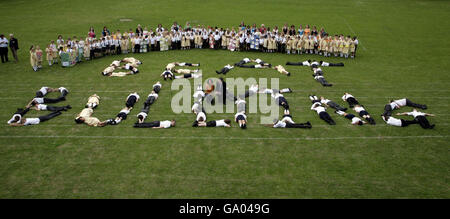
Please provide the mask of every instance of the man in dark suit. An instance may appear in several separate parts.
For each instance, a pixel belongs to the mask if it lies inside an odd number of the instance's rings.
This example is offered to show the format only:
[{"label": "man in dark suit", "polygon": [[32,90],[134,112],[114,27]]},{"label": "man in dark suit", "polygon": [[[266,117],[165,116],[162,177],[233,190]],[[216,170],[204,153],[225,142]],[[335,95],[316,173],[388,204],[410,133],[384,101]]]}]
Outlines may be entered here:
[{"label": "man in dark suit", "polygon": [[18,44],[18,40],[15,38],[14,38],[13,34],[10,34],[10,39],[9,46],[11,50],[13,56],[16,62],[18,62],[18,58],[17,51],[19,48]]}]

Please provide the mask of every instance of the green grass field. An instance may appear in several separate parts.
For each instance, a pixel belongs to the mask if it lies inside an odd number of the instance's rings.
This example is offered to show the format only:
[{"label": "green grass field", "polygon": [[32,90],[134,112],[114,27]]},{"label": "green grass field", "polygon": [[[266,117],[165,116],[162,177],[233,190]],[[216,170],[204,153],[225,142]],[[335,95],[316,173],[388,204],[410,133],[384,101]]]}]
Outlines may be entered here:
[{"label": "green grass field", "polygon": [[[450,160],[449,146],[450,46],[450,1],[383,0],[253,1],[130,1],[37,1],[0,1],[0,32],[6,35],[13,32],[20,42],[19,63],[0,64],[0,98],[3,103],[0,109],[0,120],[4,122],[0,129],[0,198],[449,198]],[[148,120],[177,119],[177,127],[165,130],[135,129],[132,125],[153,83],[160,79],[159,74],[168,62],[177,61],[201,62],[204,78],[217,76],[215,72],[226,64],[236,62],[245,57],[260,58],[274,64],[311,59],[321,59],[331,62],[343,61],[343,58],[322,58],[318,56],[199,50],[158,52],[134,55],[143,62],[139,74],[122,78],[105,78],[99,73],[117,57],[108,57],[84,63],[65,69],[45,64],[43,70],[34,73],[29,63],[28,49],[33,43],[44,47],[59,34],[65,36],[85,36],[92,25],[98,35],[105,24],[110,30],[135,28],[137,24],[154,28],[159,23],[169,28],[173,21],[227,27],[238,26],[242,20],[250,24],[255,23],[282,27],[284,23],[322,26],[331,34],[357,35],[359,39],[358,56],[355,60],[344,60],[345,68],[324,68],[327,80],[335,85],[326,89],[313,80],[309,68],[286,67],[293,75],[289,78],[271,70],[234,69],[226,77],[280,77],[280,87],[290,87],[296,92],[284,95],[290,103],[295,122],[310,121],[314,127],[310,130],[270,129],[259,124],[259,114],[250,114],[248,129],[243,131],[233,123],[233,128],[191,128],[194,114],[174,114],[170,107],[171,98],[175,93],[170,91],[170,82],[163,81],[163,87],[158,100],[151,108]],[[66,87],[71,91],[66,101],[55,105],[71,104],[74,108],[59,117],[37,126],[16,128],[7,126],[6,122],[17,108],[25,106],[41,86]],[[323,95],[345,106],[340,98],[344,92],[351,92],[377,120],[377,126],[353,127],[345,118],[336,116],[332,110],[327,110],[337,122],[337,126],[327,126],[310,108],[309,94]],[[425,130],[416,125],[405,128],[389,127],[379,118],[384,106],[390,99],[404,97],[429,106],[426,112],[438,115],[429,121],[436,124],[435,130]],[[93,115],[103,120],[115,116],[123,106],[126,95],[136,90],[142,98],[126,120],[117,126],[94,128],[73,123],[74,117],[83,108],[88,96],[96,92],[103,99]],[[209,114],[208,119],[233,118],[234,114]],[[130,18],[132,22],[121,22],[120,18]],[[32,111],[28,116],[45,114]],[[402,108],[399,112],[407,111],[411,108]]]}]

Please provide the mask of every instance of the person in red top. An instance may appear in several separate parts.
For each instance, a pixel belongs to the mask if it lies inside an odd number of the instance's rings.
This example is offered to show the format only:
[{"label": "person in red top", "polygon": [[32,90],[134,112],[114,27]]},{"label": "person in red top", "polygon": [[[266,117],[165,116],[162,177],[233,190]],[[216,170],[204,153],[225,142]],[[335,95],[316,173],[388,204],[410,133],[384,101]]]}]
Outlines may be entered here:
[{"label": "person in red top", "polygon": [[92,27],[90,27],[88,34],[89,37],[91,38],[95,38],[96,35],[95,34],[94,28]]},{"label": "person in red top", "polygon": [[264,34],[266,31],[267,30],[264,24],[261,24],[260,30],[261,34]]}]

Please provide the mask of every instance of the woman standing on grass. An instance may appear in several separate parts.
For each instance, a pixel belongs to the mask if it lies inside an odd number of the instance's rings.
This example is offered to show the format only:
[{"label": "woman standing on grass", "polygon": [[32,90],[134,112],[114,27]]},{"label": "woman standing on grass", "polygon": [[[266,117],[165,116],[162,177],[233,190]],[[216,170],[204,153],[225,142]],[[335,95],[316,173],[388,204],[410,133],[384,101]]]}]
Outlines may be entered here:
[{"label": "woman standing on grass", "polygon": [[95,34],[94,28],[92,27],[90,27],[88,34],[89,37],[91,38],[95,38],[96,35]]}]

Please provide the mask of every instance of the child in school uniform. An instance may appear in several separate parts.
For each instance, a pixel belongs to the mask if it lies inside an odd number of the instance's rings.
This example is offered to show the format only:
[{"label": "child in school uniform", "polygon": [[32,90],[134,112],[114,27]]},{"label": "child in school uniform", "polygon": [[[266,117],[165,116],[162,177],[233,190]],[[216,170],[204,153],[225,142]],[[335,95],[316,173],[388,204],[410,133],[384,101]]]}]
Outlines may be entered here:
[{"label": "child in school uniform", "polygon": [[186,49],[186,37],[184,33],[181,38],[181,49],[184,50]]},{"label": "child in school uniform", "polygon": [[145,38],[141,35],[139,35],[140,43],[140,51],[138,52],[143,53],[144,53],[146,49],[145,46],[146,48],[145,42]]},{"label": "child in school uniform", "polygon": [[57,48],[59,48],[63,46],[64,44],[64,40],[60,34],[57,39]]},{"label": "child in school uniform", "polygon": [[57,47],[53,40],[52,40],[49,46],[50,46],[50,47],[52,51],[53,59],[52,57],[53,63],[56,63],[57,65],[58,61],[58,52]]},{"label": "child in school uniform", "polygon": [[286,35],[286,54],[290,54],[291,52],[292,47],[290,46],[292,45],[291,42],[291,37],[288,35]]},{"label": "child in school uniform", "polygon": [[120,38],[121,36],[119,33],[118,35],[116,34],[114,38],[115,54],[121,54],[121,45],[120,40],[121,42]]},{"label": "child in school uniform", "polygon": [[292,36],[291,37],[291,50],[292,54],[296,54],[297,50],[297,46],[299,38],[299,37],[294,35]]},{"label": "child in school uniform", "polygon": [[338,51],[339,42],[338,44],[338,39],[337,35],[335,35],[333,40],[332,41],[332,50],[334,51],[332,51],[335,57],[339,56],[338,55],[339,49]]},{"label": "child in school uniform", "polygon": [[339,40],[338,41],[338,52],[341,58],[342,56],[343,58],[344,41],[343,36],[340,36]]},{"label": "child in school uniform", "polygon": [[221,45],[222,49],[226,49],[227,45],[227,38],[225,34],[224,33],[221,37]]},{"label": "child in school uniform", "polygon": [[120,46],[122,53],[123,54],[127,54],[129,50],[128,51],[129,46],[129,42],[128,37],[129,36],[126,35],[122,36],[122,38],[120,42]]},{"label": "child in school uniform", "polygon": [[166,41],[166,45],[165,49],[166,51],[170,49],[172,45],[172,35],[167,33],[167,30],[166,33],[165,37]]},{"label": "child in school uniform", "polygon": [[352,39],[351,38],[349,47],[350,53],[350,55],[352,59],[355,57],[355,53],[356,47],[355,49],[354,39]]},{"label": "child in school uniform", "polygon": [[234,37],[235,51],[240,51],[240,45],[241,47],[240,43],[240,39],[238,34],[237,33]]},{"label": "child in school uniform", "polygon": [[43,52],[37,44],[35,52],[36,53],[37,61],[37,66],[40,70],[42,68]]},{"label": "child in school uniform", "polygon": [[133,52],[136,53],[140,53],[140,47],[141,41],[138,35],[135,35],[133,40],[134,50]]},{"label": "child in school uniform", "polygon": [[83,55],[84,53],[84,58],[86,61],[90,59],[91,53],[91,44],[88,39],[87,41],[86,39],[86,42],[84,48]]},{"label": "child in school uniform", "polygon": [[350,36],[348,36],[343,43],[344,47],[343,48],[343,54],[346,59],[348,58],[350,47]]},{"label": "child in school uniform", "polygon": [[78,62],[81,62],[83,60],[84,54],[83,55],[84,51],[85,43],[84,41],[80,39],[80,41],[78,43]]},{"label": "child in school uniform", "polygon": [[29,50],[30,56],[30,63],[32,67],[32,68],[36,73],[38,70],[37,61],[38,59],[36,55],[36,51],[34,46],[32,45],[30,48],[30,52]]},{"label": "child in school uniform", "polygon": [[52,66],[53,62],[53,51],[50,45],[50,43],[46,48],[45,50],[46,54],[46,59],[48,62],[49,66]]}]

